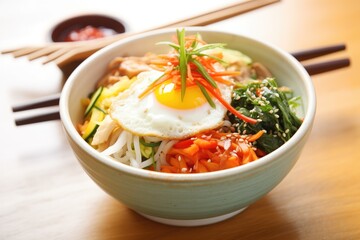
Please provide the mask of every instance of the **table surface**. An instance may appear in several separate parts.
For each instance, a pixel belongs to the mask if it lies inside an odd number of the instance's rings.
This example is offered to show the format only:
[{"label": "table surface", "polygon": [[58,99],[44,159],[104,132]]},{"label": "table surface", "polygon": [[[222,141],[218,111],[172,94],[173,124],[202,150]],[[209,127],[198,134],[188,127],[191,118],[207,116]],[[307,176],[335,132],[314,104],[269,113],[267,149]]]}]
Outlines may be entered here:
[{"label": "table surface", "polygon": [[[225,29],[247,34],[274,44],[288,51],[292,51],[338,43],[346,43],[347,50],[318,60],[351,57],[351,67],[312,77],[317,93],[317,112],[313,130],[299,160],[288,176],[271,192],[240,214],[226,221],[208,226],[187,228],[163,225],[143,218],[109,196],[93,183],[80,167],[67,143],[60,121],[55,121],[17,127],[13,123],[14,116],[10,106],[23,101],[59,92],[63,83],[61,71],[53,64],[42,65],[40,61],[29,62],[26,58],[15,59],[9,55],[0,55],[0,73],[2,85],[0,89],[0,144],[1,148],[0,201],[0,239],[194,239],[360,239],[360,150],[360,73],[360,1],[354,0],[333,1],[321,0],[284,0],[278,3],[211,25],[214,29]],[[2,13],[0,17],[0,48],[7,48],[48,41],[48,33],[52,26],[60,20],[73,15],[87,13],[104,13],[117,16],[126,22],[130,31],[163,24],[168,21],[184,17],[184,12],[189,15],[232,1],[206,1],[206,6],[199,1],[185,2],[177,11],[164,11],[174,8],[165,1],[149,1],[133,0],[125,6],[109,1],[78,1],[15,0],[0,2]],[[139,3],[145,5],[138,9]]]}]

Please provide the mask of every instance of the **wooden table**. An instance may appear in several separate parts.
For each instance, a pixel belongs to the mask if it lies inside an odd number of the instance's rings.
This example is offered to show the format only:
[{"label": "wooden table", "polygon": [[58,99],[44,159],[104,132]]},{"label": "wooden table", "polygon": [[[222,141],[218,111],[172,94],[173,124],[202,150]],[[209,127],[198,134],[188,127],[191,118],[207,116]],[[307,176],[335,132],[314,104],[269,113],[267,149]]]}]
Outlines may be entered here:
[{"label": "wooden table", "polygon": [[[350,56],[352,63],[351,67],[313,77],[318,99],[316,118],[312,134],[299,160],[293,170],[274,190],[240,214],[224,222],[204,227],[183,228],[164,225],[150,221],[138,215],[100,190],[81,169],[67,143],[60,122],[56,121],[18,127],[14,126],[11,105],[21,101],[57,92],[61,89],[61,74],[53,64],[42,66],[40,62],[31,63],[24,59],[14,59],[10,56],[0,56],[0,73],[2,85],[0,92],[1,173],[0,178],[0,239],[201,239],[360,239],[360,49],[360,1],[352,0],[335,1],[319,0],[284,0],[279,3],[212,25],[214,28],[229,29],[265,40],[291,51],[343,42],[348,46],[346,52],[335,54],[328,58]],[[39,42],[39,31],[57,19],[59,10],[90,12],[95,10],[106,11],[104,4],[99,8],[91,7],[96,1],[91,1],[85,6],[75,1],[19,1],[1,1],[0,7],[4,13],[0,31],[2,46],[6,46]],[[55,9],[47,13],[49,20],[43,21],[42,15],[31,14],[31,10],[37,9],[31,3],[43,4],[44,8]],[[30,26],[12,13],[20,3],[25,4],[22,17],[31,19],[39,24]],[[141,29],[140,24],[133,21],[133,29]],[[8,25],[21,26],[22,32]],[[115,11],[109,2],[108,8]],[[156,18],[158,22],[164,20]]]}]

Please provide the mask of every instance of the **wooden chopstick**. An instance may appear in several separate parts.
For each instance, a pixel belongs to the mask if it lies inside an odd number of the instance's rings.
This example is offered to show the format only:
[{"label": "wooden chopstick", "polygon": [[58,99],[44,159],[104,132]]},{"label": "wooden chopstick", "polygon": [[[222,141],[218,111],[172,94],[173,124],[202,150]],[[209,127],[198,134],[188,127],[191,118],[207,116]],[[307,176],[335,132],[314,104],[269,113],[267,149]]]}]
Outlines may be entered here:
[{"label": "wooden chopstick", "polygon": [[238,15],[244,13],[254,10],[258,8],[266,6],[281,1],[279,0],[247,0],[246,2],[242,1],[231,4],[215,10],[211,11],[182,20],[168,24],[157,27],[151,30],[166,28],[171,27],[197,26],[204,26],[224,20]]},{"label": "wooden chopstick", "polygon": [[43,63],[45,64],[49,62],[53,61],[60,67],[65,65],[72,61],[77,60],[85,59],[96,51],[117,40],[134,35],[159,29],[175,27],[204,26],[224,20],[238,15],[244,13],[275,3],[281,0],[248,0],[246,1],[239,1],[212,11],[207,12],[199,15],[196,15],[186,19],[177,21],[167,24],[159,26],[139,32],[132,32],[119,34],[106,38],[101,39],[93,40],[92,45],[88,43],[82,46],[77,46],[76,48],[69,51],[66,50],[62,52],[60,49],[56,52],[53,53],[56,55],[49,55],[47,59]]},{"label": "wooden chopstick", "polygon": [[145,32],[153,30],[171,27],[205,26],[206,25],[217,22],[266,6],[281,1],[279,0],[247,0],[245,1],[240,1],[227,5],[223,6],[218,9],[210,11],[184,19],[138,32],[129,32],[118,34],[104,38],[83,42],[72,42],[50,43],[43,47],[26,47],[17,49],[5,50],[1,51],[0,54],[12,53],[14,57],[19,57],[27,55],[30,61],[41,57],[47,56],[47,59],[43,63],[45,64],[52,61],[56,63],[60,68],[70,62],[77,60],[82,60],[86,58],[96,51],[111,43],[123,38]]},{"label": "wooden chopstick", "polygon": [[[323,62],[315,63],[304,65],[304,67],[308,73],[312,76],[318,74],[323,73],[350,66],[350,59],[346,58],[331,60]],[[345,44],[338,44],[324,47],[311,49],[292,53],[293,56],[300,61],[306,60],[318,57],[346,49]],[[58,105],[60,97],[60,93],[49,96],[37,99],[34,100],[25,104],[20,104],[13,107],[13,112],[17,112]],[[17,126],[47,121],[60,119],[60,116],[58,110],[52,110],[52,111],[33,116],[23,117],[15,120],[16,127]]]}]

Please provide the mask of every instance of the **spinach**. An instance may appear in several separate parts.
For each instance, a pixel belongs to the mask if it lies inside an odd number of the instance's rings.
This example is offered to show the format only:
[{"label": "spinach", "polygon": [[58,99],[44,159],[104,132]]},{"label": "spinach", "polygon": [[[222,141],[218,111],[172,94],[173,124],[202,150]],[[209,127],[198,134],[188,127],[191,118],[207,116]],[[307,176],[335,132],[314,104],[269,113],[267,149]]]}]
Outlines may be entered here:
[{"label": "spinach", "polygon": [[240,86],[233,91],[232,106],[246,116],[257,119],[257,123],[251,124],[245,122],[237,118],[233,114],[228,113],[229,120],[238,132],[242,134],[254,134],[261,130],[265,130],[265,133],[256,141],[255,146],[268,154],[278,148],[292,137],[301,125],[302,121],[301,119],[297,117],[291,106],[300,98],[289,98],[289,88],[285,91],[281,91],[274,78],[267,78],[261,81],[256,80],[252,81],[246,85]]}]

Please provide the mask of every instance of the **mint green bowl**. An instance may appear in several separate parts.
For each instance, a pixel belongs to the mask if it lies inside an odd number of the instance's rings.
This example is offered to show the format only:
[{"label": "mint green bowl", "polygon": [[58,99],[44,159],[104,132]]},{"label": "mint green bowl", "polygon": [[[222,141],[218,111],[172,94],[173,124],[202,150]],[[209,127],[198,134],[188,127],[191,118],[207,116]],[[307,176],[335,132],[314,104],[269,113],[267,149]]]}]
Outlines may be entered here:
[{"label": "mint green bowl", "polygon": [[212,30],[207,28],[198,27],[186,29],[187,34],[198,33],[209,43],[227,43],[227,47],[240,50],[255,60],[267,66],[276,77],[280,85],[285,85],[293,89],[296,95],[301,96],[304,121],[297,133],[285,144],[270,154],[258,160],[239,167],[215,172],[196,174],[171,174],[155,172],[131,167],[115,161],[95,150],[83,140],[76,130],[76,124],[81,122],[83,111],[79,101],[94,90],[95,84],[104,73],[110,60],[117,56],[128,55],[141,56],[147,52],[164,52],[163,46],[155,45],[155,43],[171,39],[177,29],[165,29],[134,36],[117,42],[97,52],[83,62],[73,73],[66,82],[61,95],[60,108],[61,119],[70,144],[79,162],[88,175],[107,193],[131,209],[148,218],[162,223],[181,226],[193,226],[210,224],[224,220],[237,214],[266,194],[282,181],[292,168],[298,159],[310,133],[315,114],[316,101],[314,88],[311,79],[300,63],[295,60],[291,55],[274,46],[248,37],[233,33]]}]

